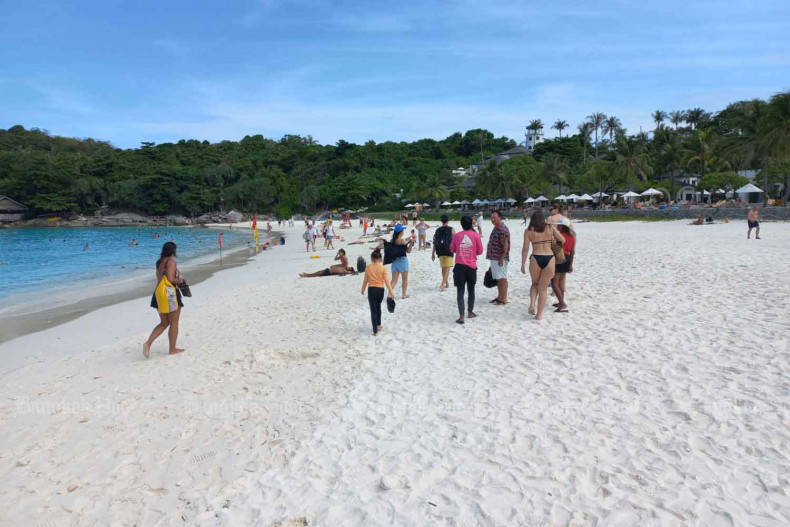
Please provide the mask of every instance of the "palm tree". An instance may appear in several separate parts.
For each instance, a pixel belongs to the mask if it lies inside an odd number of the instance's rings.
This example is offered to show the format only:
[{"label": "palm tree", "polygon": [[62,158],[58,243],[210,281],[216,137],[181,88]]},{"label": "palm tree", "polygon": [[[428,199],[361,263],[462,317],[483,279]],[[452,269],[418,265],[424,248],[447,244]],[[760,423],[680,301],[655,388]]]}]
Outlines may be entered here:
[{"label": "palm tree", "polygon": [[664,166],[669,170],[671,185],[671,199],[675,199],[675,172],[679,169],[684,157],[684,151],[680,136],[677,132],[671,132],[662,136],[660,155]]},{"label": "palm tree", "polygon": [[702,108],[697,107],[686,111],[685,114],[685,122],[690,125],[692,130],[697,130],[697,124],[705,117],[706,113]]},{"label": "palm tree", "polygon": [[[784,161],[790,159],[790,90],[772,96],[768,106],[768,111],[760,127],[760,135],[764,144],[764,149],[770,158],[779,161]],[[787,202],[790,197],[790,182],[786,176],[785,181],[785,188],[784,205],[787,206]],[[763,169],[765,178],[767,179],[767,161]],[[767,197],[767,188],[765,196]]]},{"label": "palm tree", "polygon": [[614,116],[610,116],[604,121],[602,131],[604,135],[609,135],[610,141],[614,145],[614,136],[621,133],[623,131],[622,124],[619,118]]},{"label": "palm tree", "polygon": [[583,147],[583,164],[586,165],[587,161],[586,156],[587,152],[587,148],[590,142],[591,126],[589,122],[585,122],[578,125],[577,126],[578,131],[582,141]]},{"label": "palm tree", "polygon": [[704,177],[709,166],[714,161],[714,150],[713,146],[714,138],[712,130],[696,130],[689,140],[687,146],[684,150],[685,155],[685,159],[687,166],[696,165],[699,170],[700,176]]},{"label": "palm tree", "polygon": [[544,128],[544,126],[541,119],[535,119],[530,121],[530,123],[527,127],[527,128],[536,132]]},{"label": "palm tree", "polygon": [[656,124],[656,130],[659,130],[663,122],[667,117],[667,113],[661,110],[656,110],[651,116]]},{"label": "palm tree", "polygon": [[605,113],[599,112],[595,112],[587,117],[588,122],[591,126],[595,133],[595,158],[598,159],[598,131],[603,125],[607,117]]},{"label": "palm tree", "polygon": [[567,180],[567,176],[570,170],[569,164],[565,158],[557,153],[551,152],[546,155],[543,159],[543,176],[552,183],[557,185],[558,191],[558,195],[562,190],[562,184]]},{"label": "palm tree", "polygon": [[566,121],[562,120],[558,120],[553,124],[552,128],[558,130],[560,139],[562,136],[562,132],[566,127],[567,129],[568,125]]},{"label": "palm tree", "polygon": [[686,112],[682,111],[671,111],[669,114],[669,118],[670,122],[675,125],[676,132],[680,123],[685,121],[686,117]]},{"label": "palm tree", "polygon": [[636,138],[620,135],[617,139],[615,146],[616,160],[616,164],[627,182],[647,179],[652,173],[652,168],[649,162],[649,156],[646,146]]}]

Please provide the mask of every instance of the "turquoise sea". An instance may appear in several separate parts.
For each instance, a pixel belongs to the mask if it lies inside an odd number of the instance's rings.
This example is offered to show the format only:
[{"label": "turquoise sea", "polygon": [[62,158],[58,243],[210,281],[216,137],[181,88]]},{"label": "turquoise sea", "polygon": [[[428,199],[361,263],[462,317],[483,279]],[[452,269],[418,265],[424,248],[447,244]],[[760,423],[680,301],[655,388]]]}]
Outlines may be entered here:
[{"label": "turquoise sea", "polygon": [[[114,284],[153,275],[155,263],[165,242],[173,241],[178,245],[178,262],[183,263],[206,257],[219,258],[218,234],[223,232],[223,252],[226,254],[235,248],[246,246],[253,238],[248,230],[203,229],[182,227],[105,227],[96,228],[0,229],[0,297],[3,301],[0,314],[14,310],[15,304],[27,303],[28,297],[36,297],[39,301],[56,293],[78,296],[79,289],[101,285],[103,289],[112,289]],[[131,245],[133,239],[137,244]]]}]

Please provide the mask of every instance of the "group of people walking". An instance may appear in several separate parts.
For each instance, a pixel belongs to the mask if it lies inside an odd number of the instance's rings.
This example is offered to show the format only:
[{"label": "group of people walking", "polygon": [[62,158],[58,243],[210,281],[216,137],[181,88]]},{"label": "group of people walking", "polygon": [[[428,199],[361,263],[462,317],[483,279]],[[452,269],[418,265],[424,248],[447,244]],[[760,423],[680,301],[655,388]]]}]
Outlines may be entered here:
[{"label": "group of people walking", "polygon": [[[557,299],[553,306],[556,312],[563,313],[569,311],[565,299],[567,273],[572,273],[575,255],[576,237],[571,221],[562,215],[560,205],[554,205],[548,218],[540,211],[534,211],[524,232],[521,263],[521,274],[529,274],[531,279],[529,311],[538,320],[542,320],[550,284]],[[438,257],[441,270],[440,292],[449,287],[449,277],[452,270],[459,316],[456,322],[461,324],[477,316],[475,311],[478,257],[483,254],[482,225],[468,214],[461,218],[461,232],[456,232],[449,224],[449,216],[442,215],[442,225],[434,233],[431,254],[432,262]],[[396,224],[391,244],[406,247],[405,253],[392,261],[392,282],[388,278],[386,269],[381,263],[380,247],[376,248],[371,258],[373,263],[367,268],[362,291],[364,295],[367,284],[376,282],[375,290],[368,289],[374,336],[378,333],[380,326],[380,307],[384,297],[384,287],[394,298],[394,287],[400,279],[402,286],[402,298],[407,298],[409,264],[407,259],[415,243],[415,236],[405,236],[406,228],[403,224]],[[486,281],[495,284],[497,296],[489,303],[500,306],[508,304],[508,269],[510,260],[511,236],[500,211],[493,211],[490,216],[493,227],[487,244],[485,257],[489,262],[489,274]],[[421,250],[425,243],[420,221],[417,225],[419,234],[418,246]]]}]

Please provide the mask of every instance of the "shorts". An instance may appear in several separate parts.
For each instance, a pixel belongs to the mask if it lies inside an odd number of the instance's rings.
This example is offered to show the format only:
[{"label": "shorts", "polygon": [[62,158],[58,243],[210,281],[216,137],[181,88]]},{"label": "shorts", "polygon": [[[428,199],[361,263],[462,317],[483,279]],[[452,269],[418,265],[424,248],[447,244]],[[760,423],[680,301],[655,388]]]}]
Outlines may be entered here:
[{"label": "shorts", "polygon": [[392,265],[391,270],[393,273],[398,272],[400,273],[409,271],[409,263],[407,257],[403,256],[393,261],[391,265]]},{"label": "shorts", "polygon": [[463,264],[456,264],[453,270],[453,274],[454,286],[464,288],[468,283],[473,289],[476,284],[477,276],[477,270]]},{"label": "shorts", "polygon": [[496,280],[503,279],[507,279],[508,260],[504,260],[504,264],[500,267],[498,260],[490,260],[491,269],[492,273],[492,277]]},{"label": "shorts", "polygon": [[747,219],[748,227],[749,228],[755,228],[759,227],[759,221],[753,221],[755,222],[749,221]]},{"label": "shorts", "polygon": [[331,272],[329,268],[327,268],[322,271],[322,276],[330,276],[331,274]]},{"label": "shorts", "polygon": [[567,254],[565,263],[560,264],[558,263],[555,264],[555,274],[568,273],[569,271],[570,262],[567,260],[568,256]]},{"label": "shorts", "polygon": [[441,268],[452,268],[454,264],[454,258],[451,256],[439,256],[439,259]]}]

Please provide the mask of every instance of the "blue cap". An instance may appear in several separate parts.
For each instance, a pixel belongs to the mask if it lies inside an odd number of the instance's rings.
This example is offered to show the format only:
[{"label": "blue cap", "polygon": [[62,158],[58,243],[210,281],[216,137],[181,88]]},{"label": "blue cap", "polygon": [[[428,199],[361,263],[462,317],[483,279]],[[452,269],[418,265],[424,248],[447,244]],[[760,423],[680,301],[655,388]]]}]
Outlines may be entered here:
[{"label": "blue cap", "polygon": [[394,232],[397,234],[407,229],[401,224],[397,224],[394,229]]}]

